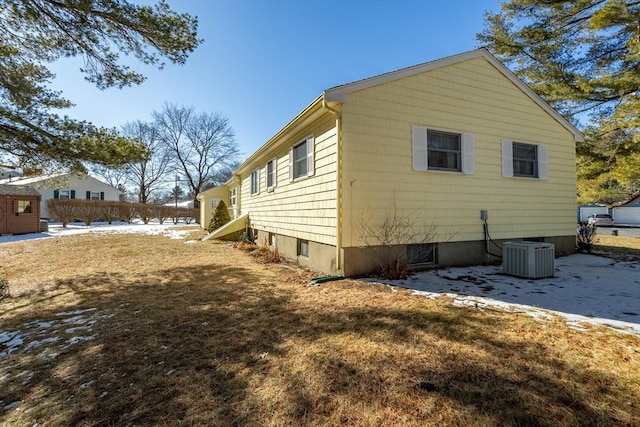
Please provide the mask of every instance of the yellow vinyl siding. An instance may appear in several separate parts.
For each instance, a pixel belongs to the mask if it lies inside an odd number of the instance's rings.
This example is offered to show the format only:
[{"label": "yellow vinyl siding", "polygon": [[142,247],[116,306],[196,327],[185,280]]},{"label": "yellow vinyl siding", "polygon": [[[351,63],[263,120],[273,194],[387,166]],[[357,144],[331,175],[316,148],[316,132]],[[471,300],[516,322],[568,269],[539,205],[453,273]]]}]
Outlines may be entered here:
[{"label": "yellow vinyl siding", "polygon": [[[334,116],[326,113],[320,120],[285,141],[276,152],[267,152],[263,159],[256,159],[241,177],[242,213],[249,213],[251,227],[262,230],[331,245],[336,245],[337,178],[336,161],[337,136]],[[289,148],[312,134],[314,138],[314,176],[290,182],[289,171]],[[266,185],[266,161],[277,158],[276,185],[272,191],[268,191]],[[255,195],[250,195],[250,172],[259,166],[260,193]]]},{"label": "yellow vinyl siding", "polygon": [[[343,247],[362,245],[359,223],[363,214],[368,215],[370,224],[380,223],[389,212],[393,199],[405,216],[413,213],[418,223],[438,223],[439,241],[467,241],[484,239],[480,210],[488,209],[490,231],[493,239],[572,235],[575,231],[575,155],[573,135],[483,58],[479,57],[464,62],[386,83],[348,94],[342,110],[343,162]],[[475,141],[475,173],[471,175],[436,171],[418,172],[412,169],[412,125],[434,129],[473,134]],[[549,159],[549,180],[502,177],[501,139],[547,146]]]}]

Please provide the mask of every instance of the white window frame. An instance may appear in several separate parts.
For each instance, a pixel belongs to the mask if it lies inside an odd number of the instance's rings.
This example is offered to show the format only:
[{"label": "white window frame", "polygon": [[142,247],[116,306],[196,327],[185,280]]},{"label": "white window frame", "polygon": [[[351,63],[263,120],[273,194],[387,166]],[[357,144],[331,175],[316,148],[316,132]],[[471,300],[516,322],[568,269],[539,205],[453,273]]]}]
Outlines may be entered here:
[{"label": "white window frame", "polygon": [[[459,174],[470,175],[475,174],[475,142],[473,134],[451,130],[434,128],[414,125],[412,128],[412,149],[413,171],[428,171]],[[459,135],[460,140],[459,169],[447,168],[429,167],[429,158],[428,135],[428,131]]]},{"label": "white window frame", "polygon": [[[503,139],[501,142],[502,146],[502,175],[506,178],[537,180],[548,180],[549,174],[549,163],[547,146],[543,144],[535,144],[519,141],[515,141],[507,139]],[[534,146],[536,147],[536,160],[537,176],[523,175],[514,174],[514,167],[513,148],[514,144],[520,144]]]},{"label": "white window frame", "polygon": [[[266,187],[267,191],[273,191],[277,184],[277,158],[274,158],[266,162],[265,168],[266,182]],[[272,170],[273,171],[269,172],[270,165],[272,165]]]},{"label": "white window frame", "polygon": [[100,192],[95,192],[91,191],[90,194],[90,200],[101,200],[100,197]]},{"label": "white window frame", "polygon": [[[71,199],[71,190],[59,190],[58,195],[58,199]],[[63,196],[63,193],[67,193],[65,194]]]},{"label": "white window frame", "polygon": [[260,168],[256,168],[251,172],[250,179],[250,192],[252,196],[254,195],[258,195],[260,192]]},{"label": "white window frame", "polygon": [[[290,182],[294,182],[314,175],[315,171],[314,164],[314,137],[311,135],[293,145],[289,151],[289,174]],[[294,157],[295,149],[304,144],[306,144],[306,156],[302,158],[296,159]],[[306,174],[300,174],[295,177],[295,164],[299,162],[306,162]]]},{"label": "white window frame", "polygon": [[237,216],[238,187],[236,186],[235,186],[229,189],[229,204],[228,208],[230,215],[231,219],[235,219]]}]

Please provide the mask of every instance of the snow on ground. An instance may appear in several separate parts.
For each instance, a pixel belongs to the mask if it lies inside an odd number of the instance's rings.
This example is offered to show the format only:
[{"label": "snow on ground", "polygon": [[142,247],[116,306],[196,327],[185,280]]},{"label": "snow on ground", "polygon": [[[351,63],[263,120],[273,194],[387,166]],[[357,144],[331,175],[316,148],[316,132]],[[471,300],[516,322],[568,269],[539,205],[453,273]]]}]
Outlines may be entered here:
[{"label": "snow on ground", "polygon": [[[50,222],[48,228],[48,232],[18,235],[0,236],[0,243],[51,238],[90,233],[135,234],[158,235],[164,235],[173,239],[181,239],[191,231],[185,227],[184,223],[179,224],[180,230],[175,229],[177,226],[170,221],[166,221],[163,225],[156,222],[152,222],[145,224],[138,220],[135,220],[131,223],[115,221],[111,225],[104,222],[97,222],[87,226],[82,223],[69,223],[65,229],[60,223]],[[195,229],[199,226],[191,225]]]},{"label": "snow on ground", "polygon": [[[76,343],[95,339],[96,335],[92,333],[93,326],[96,322],[114,316],[110,314],[98,314],[95,307],[87,309],[55,313],[55,320],[45,321],[34,320],[23,324],[19,329],[11,331],[0,331],[0,359],[21,348],[26,342],[25,351],[39,353],[46,358],[54,358],[63,350]],[[0,385],[6,377],[0,378]]]},{"label": "snow on ground", "polygon": [[[46,321],[36,320],[24,323],[19,329],[0,331],[0,359],[1,359],[18,350],[23,351],[28,354],[36,355],[43,359],[55,359],[63,350],[79,342],[94,340],[98,335],[91,330],[96,323],[112,317],[114,314],[103,314],[98,312],[96,308],[87,308],[78,310],[56,313],[54,319]],[[6,373],[0,377],[0,390],[4,383],[14,377],[22,379],[23,384],[27,384],[32,380],[33,372],[26,370],[16,370],[12,373]],[[0,412],[11,410],[21,405],[21,401],[4,402],[0,399]]]},{"label": "snow on ground", "polygon": [[569,324],[579,328],[580,322],[610,326],[619,330],[640,335],[640,262],[622,262],[597,255],[575,254],[555,259],[555,277],[535,280],[523,279],[502,274],[501,266],[478,266],[432,270],[416,274],[405,280],[374,280],[376,282],[413,290],[418,294],[433,298],[445,295],[453,299],[454,305],[482,308],[491,307],[524,313],[539,318],[547,318],[552,314],[564,317]]}]

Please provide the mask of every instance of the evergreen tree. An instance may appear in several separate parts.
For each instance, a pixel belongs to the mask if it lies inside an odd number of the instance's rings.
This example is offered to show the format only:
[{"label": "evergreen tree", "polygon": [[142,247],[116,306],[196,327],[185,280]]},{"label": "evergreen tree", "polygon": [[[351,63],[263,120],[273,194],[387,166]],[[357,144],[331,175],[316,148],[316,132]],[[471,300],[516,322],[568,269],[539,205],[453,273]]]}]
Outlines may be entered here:
[{"label": "evergreen tree", "polygon": [[231,220],[228,210],[227,206],[223,200],[220,200],[216,208],[209,225],[208,230],[210,233],[214,231],[227,223]]},{"label": "evergreen tree", "polygon": [[97,128],[89,123],[59,116],[50,110],[70,108],[71,102],[47,87],[54,77],[45,64],[67,57],[83,56],[85,65],[82,70],[88,80],[102,89],[140,84],[144,79],[143,75],[120,63],[120,54],[131,56],[145,64],[163,67],[162,57],[181,65],[200,42],[196,34],[197,18],[173,12],[164,0],[153,6],[136,6],[125,0],[1,0],[0,5],[0,157],[22,165],[40,166],[47,163],[82,168],[81,161],[87,161],[107,165],[118,165],[141,158],[144,150],[140,145],[118,135],[115,130]]},{"label": "evergreen tree", "polygon": [[637,172],[640,162],[639,126],[640,121],[640,3],[634,0],[509,0],[501,3],[500,13],[487,13],[485,30],[477,36],[480,43],[490,49],[539,94],[563,114],[574,121],[588,117],[592,128],[588,130],[584,146],[577,146],[581,201],[606,201],[610,203],[620,203],[640,197],[640,178]]}]

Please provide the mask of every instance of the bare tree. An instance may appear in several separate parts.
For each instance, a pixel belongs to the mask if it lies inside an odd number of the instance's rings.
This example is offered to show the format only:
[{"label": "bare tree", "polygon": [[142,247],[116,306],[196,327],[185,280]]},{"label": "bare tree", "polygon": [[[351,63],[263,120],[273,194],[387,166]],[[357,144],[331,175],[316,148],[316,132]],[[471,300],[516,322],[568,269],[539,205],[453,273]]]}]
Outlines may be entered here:
[{"label": "bare tree", "polygon": [[97,178],[115,188],[122,191],[122,189],[126,186],[128,179],[128,173],[126,167],[118,168],[112,168],[107,166],[96,164],[92,164],[89,168],[93,176],[97,177]]},{"label": "bare tree", "polygon": [[170,160],[170,153],[159,137],[159,130],[151,123],[147,123],[140,121],[125,123],[122,127],[123,134],[127,137],[143,145],[145,150],[142,160],[138,162],[127,164],[126,169],[129,180],[137,189],[138,199],[138,203],[147,203],[154,191],[162,187]]},{"label": "bare tree", "polygon": [[239,151],[233,130],[230,125],[228,118],[219,113],[196,113],[192,107],[177,106],[172,104],[165,104],[161,112],[154,112],[154,116],[161,140],[170,151],[177,170],[182,174],[194,198],[194,206],[198,205],[195,196],[202,191],[208,183],[220,182],[221,178],[229,175],[229,169],[234,166],[239,155]]}]

